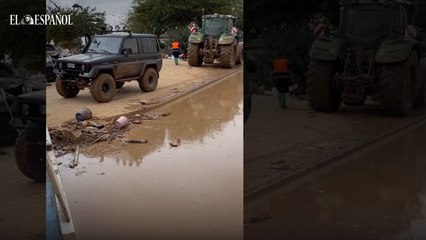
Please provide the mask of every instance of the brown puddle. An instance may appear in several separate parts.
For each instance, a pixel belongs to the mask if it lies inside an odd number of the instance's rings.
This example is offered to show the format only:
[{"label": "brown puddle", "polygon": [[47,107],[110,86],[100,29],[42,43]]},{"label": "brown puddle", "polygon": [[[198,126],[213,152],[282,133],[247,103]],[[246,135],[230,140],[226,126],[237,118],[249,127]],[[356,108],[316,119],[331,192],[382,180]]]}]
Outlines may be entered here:
[{"label": "brown puddle", "polygon": [[[78,240],[85,239],[243,239],[243,137],[242,93],[242,73],[216,83],[203,90],[190,95],[156,111],[171,112],[171,115],[161,119],[146,121],[129,131],[128,139],[147,139],[148,143],[127,144],[123,146],[113,146],[106,143],[99,144],[89,155],[80,154],[78,167],[72,169],[67,167],[73,156],[68,155],[58,159],[62,180],[69,202]],[[171,147],[168,143],[175,142],[178,138],[182,143],[177,147]]]},{"label": "brown puddle", "polygon": [[361,155],[317,177],[310,178],[293,188],[278,189],[246,205],[245,216],[246,225],[245,232],[245,239],[333,239],[412,240],[426,240],[426,124],[410,133],[387,142],[367,153]]}]

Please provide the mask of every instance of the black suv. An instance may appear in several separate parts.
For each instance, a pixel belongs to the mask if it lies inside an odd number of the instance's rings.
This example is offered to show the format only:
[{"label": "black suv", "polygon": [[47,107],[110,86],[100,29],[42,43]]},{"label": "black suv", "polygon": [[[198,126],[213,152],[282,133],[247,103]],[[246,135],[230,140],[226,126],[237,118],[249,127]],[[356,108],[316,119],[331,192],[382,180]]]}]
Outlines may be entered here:
[{"label": "black suv", "polygon": [[92,97],[99,102],[108,102],[114,97],[117,88],[121,88],[126,81],[137,80],[142,91],[149,92],[155,90],[158,83],[159,73],[162,67],[162,60],[161,56],[160,43],[157,37],[151,34],[132,34],[131,32],[119,33],[110,33],[96,35],[85,48],[81,54],[71,56],[58,59],[56,62],[58,70],[58,77],[56,81],[56,88],[58,93],[65,98],[75,97],[78,93],[86,87],[89,87]]}]

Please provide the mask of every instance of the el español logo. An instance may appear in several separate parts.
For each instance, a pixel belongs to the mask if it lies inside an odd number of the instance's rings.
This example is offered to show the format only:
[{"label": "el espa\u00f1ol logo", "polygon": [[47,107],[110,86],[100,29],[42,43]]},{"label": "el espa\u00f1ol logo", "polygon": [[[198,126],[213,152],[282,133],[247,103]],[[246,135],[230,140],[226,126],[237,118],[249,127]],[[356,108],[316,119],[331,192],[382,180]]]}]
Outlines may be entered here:
[{"label": "el espa\u00f1ol logo", "polygon": [[32,15],[28,14],[24,15],[21,17],[16,14],[11,14],[10,17],[10,25],[12,26],[25,25],[56,25],[60,26],[69,25],[73,25],[73,22],[71,20],[71,15],[51,14],[53,15],[43,14],[45,15],[36,14]]}]

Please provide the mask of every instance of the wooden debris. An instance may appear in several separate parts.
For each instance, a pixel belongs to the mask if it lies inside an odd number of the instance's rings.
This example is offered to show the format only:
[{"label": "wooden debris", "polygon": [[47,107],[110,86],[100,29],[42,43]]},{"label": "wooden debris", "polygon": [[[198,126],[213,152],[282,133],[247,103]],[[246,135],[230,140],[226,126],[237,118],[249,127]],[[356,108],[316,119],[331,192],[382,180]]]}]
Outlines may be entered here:
[{"label": "wooden debris", "polygon": [[179,139],[176,140],[178,141],[169,143],[170,147],[177,147],[181,144],[181,140]]},{"label": "wooden debris", "polygon": [[125,142],[130,143],[145,143],[149,142],[145,139],[141,139],[139,140],[128,140]]}]

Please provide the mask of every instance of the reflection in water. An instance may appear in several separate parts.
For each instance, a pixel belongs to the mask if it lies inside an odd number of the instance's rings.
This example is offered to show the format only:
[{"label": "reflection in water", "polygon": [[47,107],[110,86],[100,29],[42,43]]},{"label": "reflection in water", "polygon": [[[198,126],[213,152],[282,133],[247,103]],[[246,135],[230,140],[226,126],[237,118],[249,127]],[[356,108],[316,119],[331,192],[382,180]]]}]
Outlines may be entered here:
[{"label": "reflection in water", "polygon": [[[139,166],[145,157],[161,148],[168,147],[169,142],[180,139],[184,147],[187,144],[205,144],[205,139],[211,137],[216,133],[222,134],[224,131],[224,125],[233,120],[234,125],[239,126],[242,124],[234,119],[236,115],[242,114],[242,72],[241,72],[227,79],[214,84],[201,91],[179,100],[171,104],[154,111],[163,113],[170,112],[171,115],[158,120],[146,120],[140,125],[132,125],[128,134],[128,139],[147,139],[149,144],[123,144],[118,141],[111,144],[105,143],[101,143],[91,149],[90,156],[95,158],[101,155],[113,156],[120,159],[117,163],[121,161],[132,161],[135,163],[125,163],[129,166]],[[226,144],[234,144],[230,142]]]},{"label": "reflection in water", "polygon": [[[62,158],[63,164],[59,166],[65,190],[69,201],[78,240],[91,239],[207,239],[242,240],[243,230],[242,226],[243,218],[243,157],[242,74],[232,78],[219,82],[196,94],[187,97],[156,111],[163,112],[172,112],[170,116],[157,120],[145,121],[140,125],[133,125],[130,129],[128,139],[148,139],[148,144],[128,144],[121,146],[120,142],[113,144],[101,144],[90,156],[82,154],[79,160],[79,166],[74,169],[67,168],[68,159]],[[181,146],[171,149],[168,143],[181,138]]]},{"label": "reflection in water", "polygon": [[257,239],[261,236],[270,239],[324,239],[426,239],[426,183],[426,148],[426,125],[403,137],[387,143],[371,152],[349,162],[320,177],[315,178],[290,191],[278,190],[253,204],[248,207],[247,213],[253,214],[255,209],[265,214],[270,214],[272,218],[268,221],[249,224],[246,233],[247,239]]}]

